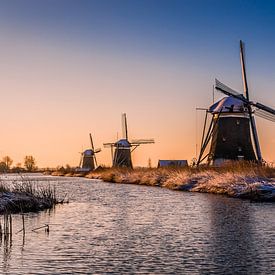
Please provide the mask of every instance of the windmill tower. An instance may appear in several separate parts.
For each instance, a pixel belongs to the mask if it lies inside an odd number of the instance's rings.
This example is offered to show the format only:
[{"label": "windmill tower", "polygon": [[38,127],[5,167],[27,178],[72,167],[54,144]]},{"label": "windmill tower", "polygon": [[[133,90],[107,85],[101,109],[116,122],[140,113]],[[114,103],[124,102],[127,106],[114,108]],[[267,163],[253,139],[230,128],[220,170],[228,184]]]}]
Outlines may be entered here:
[{"label": "windmill tower", "polygon": [[78,171],[86,172],[91,171],[93,171],[96,167],[97,165],[96,154],[100,152],[101,150],[100,148],[96,149],[94,149],[94,146],[92,137],[91,132],[89,135],[91,144],[91,148],[89,149],[87,149],[81,153],[81,157]]},{"label": "windmill tower", "polygon": [[128,131],[126,114],[124,112],[122,115],[122,139],[118,140],[117,142],[111,143],[104,143],[104,147],[110,147],[112,156],[113,167],[126,167],[131,168],[133,167],[132,162],[131,154],[136,148],[142,144],[147,144],[154,143],[154,139],[144,139],[132,140],[131,143],[128,139]]},{"label": "windmill tower", "polygon": [[[199,155],[197,164],[200,164],[203,160],[207,159],[208,164],[218,164],[226,160],[242,160],[263,162],[255,121],[254,114],[265,119],[275,122],[275,110],[260,103],[256,103],[250,100],[247,82],[244,54],[244,46],[242,41],[240,41],[240,54],[244,92],[243,94],[233,90],[216,79],[215,82],[215,89],[226,95],[226,96],[211,106],[206,110],[206,114],[201,145],[201,150]],[[207,133],[206,130],[207,116],[210,113],[212,117]],[[208,153],[205,153],[209,143],[210,143],[210,149]]]}]

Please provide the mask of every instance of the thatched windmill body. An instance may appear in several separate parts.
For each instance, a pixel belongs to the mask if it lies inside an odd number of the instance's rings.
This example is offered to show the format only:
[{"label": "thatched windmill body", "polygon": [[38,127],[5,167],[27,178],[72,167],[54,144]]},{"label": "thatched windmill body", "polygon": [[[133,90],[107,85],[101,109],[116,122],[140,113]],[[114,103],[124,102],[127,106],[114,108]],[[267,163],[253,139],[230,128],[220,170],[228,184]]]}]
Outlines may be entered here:
[{"label": "thatched windmill body", "polygon": [[[244,89],[244,94],[240,93],[233,90],[216,79],[215,84],[215,89],[226,95],[226,96],[211,106],[206,111],[200,154],[197,163],[200,164],[203,160],[207,159],[208,164],[218,164],[226,160],[239,160],[256,161],[263,162],[254,116],[255,115],[271,121],[275,123],[275,110],[267,106],[257,102],[250,101],[249,92],[247,82],[244,54],[244,46],[242,41],[240,41],[240,54],[242,70],[242,74]],[[213,115],[207,131],[206,132],[207,115],[209,114]],[[206,150],[210,142],[210,148],[207,154]]]},{"label": "thatched windmill body", "polygon": [[128,135],[128,130],[126,114],[124,112],[122,115],[122,139],[118,140],[117,142],[109,143],[104,143],[104,147],[108,147],[111,148],[112,162],[112,166],[115,167],[124,167],[131,168],[133,167],[131,153],[138,147],[142,144],[147,144],[154,143],[154,139],[138,139],[130,141],[129,142]]},{"label": "thatched windmill body", "polygon": [[94,145],[91,133],[89,135],[90,138],[91,148],[85,150],[81,153],[81,157],[79,166],[80,167],[76,170],[86,172],[86,171],[90,171],[94,170],[97,166],[97,163],[96,154],[100,152],[101,150],[100,148],[96,149],[95,150]]}]

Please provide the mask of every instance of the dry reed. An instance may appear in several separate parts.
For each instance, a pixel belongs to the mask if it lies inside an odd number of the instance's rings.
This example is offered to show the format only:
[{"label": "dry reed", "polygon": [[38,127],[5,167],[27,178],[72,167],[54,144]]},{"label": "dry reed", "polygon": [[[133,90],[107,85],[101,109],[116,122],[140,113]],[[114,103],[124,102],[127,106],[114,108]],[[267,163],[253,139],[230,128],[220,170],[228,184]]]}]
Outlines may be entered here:
[{"label": "dry reed", "polygon": [[179,190],[197,192],[203,192],[221,194],[233,197],[247,198],[257,200],[275,201],[275,168],[267,165],[260,165],[250,162],[229,162],[219,167],[213,167],[205,166],[195,167],[173,168],[169,167],[165,168],[140,168],[136,169],[116,168],[106,169],[96,172],[92,172],[86,177],[101,179],[108,182],[146,185],[163,187],[175,190]]},{"label": "dry reed", "polygon": [[49,209],[55,206],[56,204],[65,202],[63,201],[65,200],[57,199],[55,187],[49,185],[45,186],[42,186],[37,183],[30,180],[22,177],[21,179],[8,184],[0,182],[0,214],[7,213],[35,212],[41,210],[45,209]]}]

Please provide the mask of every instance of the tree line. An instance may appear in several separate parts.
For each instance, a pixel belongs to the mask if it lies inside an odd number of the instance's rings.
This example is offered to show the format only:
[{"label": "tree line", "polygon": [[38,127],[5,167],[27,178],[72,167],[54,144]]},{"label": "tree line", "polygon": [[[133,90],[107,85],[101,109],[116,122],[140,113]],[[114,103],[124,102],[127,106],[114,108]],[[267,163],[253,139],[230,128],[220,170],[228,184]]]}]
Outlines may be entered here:
[{"label": "tree line", "polygon": [[37,170],[36,161],[34,157],[30,155],[28,155],[24,157],[23,164],[22,163],[18,163],[14,166],[12,166],[13,162],[13,160],[8,156],[4,156],[1,161],[0,164],[0,172],[4,173],[11,172],[22,172],[26,171],[29,172],[33,172]]}]

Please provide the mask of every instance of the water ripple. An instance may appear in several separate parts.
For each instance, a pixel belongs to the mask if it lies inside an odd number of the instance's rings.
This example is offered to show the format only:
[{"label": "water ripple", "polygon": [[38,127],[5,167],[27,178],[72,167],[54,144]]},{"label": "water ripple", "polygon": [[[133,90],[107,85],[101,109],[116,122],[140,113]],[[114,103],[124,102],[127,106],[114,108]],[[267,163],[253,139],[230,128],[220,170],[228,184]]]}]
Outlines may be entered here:
[{"label": "water ripple", "polygon": [[[56,185],[58,194],[61,196],[67,193],[71,194],[71,203],[58,206],[52,211],[48,211],[26,215],[26,225],[27,231],[24,239],[22,233],[13,235],[11,242],[0,244],[0,274],[166,274],[270,274],[275,273],[275,235],[274,204],[254,204],[244,201],[206,194],[197,194],[171,191],[165,189],[142,186],[109,184],[93,180],[70,178],[44,177],[30,174],[30,180],[37,181],[41,184],[50,182]],[[35,233],[30,230],[46,223],[50,224],[50,233],[39,230]],[[20,215],[14,215],[14,233],[22,228]],[[12,181],[17,176],[9,176],[2,180]]]}]

